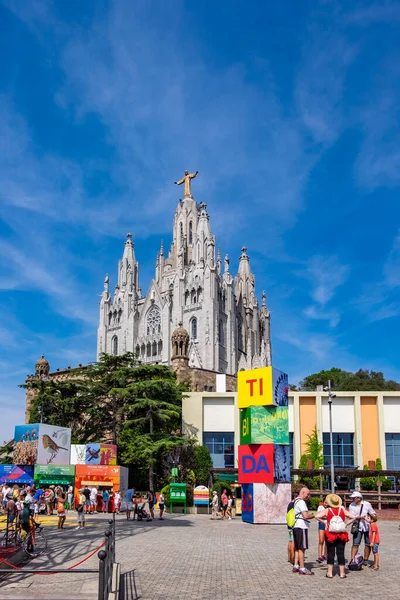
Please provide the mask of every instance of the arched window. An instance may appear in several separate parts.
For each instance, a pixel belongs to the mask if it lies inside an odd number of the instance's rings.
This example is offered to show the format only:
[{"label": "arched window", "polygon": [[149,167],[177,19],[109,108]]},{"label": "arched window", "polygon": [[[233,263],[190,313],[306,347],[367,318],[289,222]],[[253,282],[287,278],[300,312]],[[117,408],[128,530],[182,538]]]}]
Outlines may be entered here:
[{"label": "arched window", "polygon": [[140,348],[138,344],[135,349],[135,354],[136,358],[139,358],[140,354]]},{"label": "arched window", "polygon": [[108,317],[108,325],[110,326],[112,322],[112,313],[110,310]]},{"label": "arched window", "polygon": [[154,306],[155,307],[151,308],[147,316],[147,335],[153,335],[157,333],[160,333],[161,329],[161,314],[159,308]]},{"label": "arched window", "polygon": [[152,345],[152,356],[156,356],[157,354],[157,343],[154,341]]},{"label": "arched window", "polygon": [[117,354],[118,356],[118,337],[116,336],[115,335],[112,339],[112,354],[116,356]]},{"label": "arched window", "polygon": [[147,356],[147,357],[151,357],[151,344],[149,343],[148,342],[146,350]]},{"label": "arched window", "polygon": [[158,353],[161,357],[162,351],[162,341],[159,341],[158,344]]},{"label": "arched window", "polygon": [[197,340],[197,319],[195,318],[193,318],[191,322],[191,335],[193,339]]},{"label": "arched window", "polygon": [[192,244],[193,242],[193,228],[192,221],[190,221],[189,226],[189,244]]},{"label": "arched window", "polygon": [[199,287],[197,293],[197,299],[198,303],[201,303],[202,301],[203,294],[202,289],[203,288]]},{"label": "arched window", "polygon": [[180,226],[180,244],[182,245],[184,237],[183,234],[183,225],[181,221]]}]

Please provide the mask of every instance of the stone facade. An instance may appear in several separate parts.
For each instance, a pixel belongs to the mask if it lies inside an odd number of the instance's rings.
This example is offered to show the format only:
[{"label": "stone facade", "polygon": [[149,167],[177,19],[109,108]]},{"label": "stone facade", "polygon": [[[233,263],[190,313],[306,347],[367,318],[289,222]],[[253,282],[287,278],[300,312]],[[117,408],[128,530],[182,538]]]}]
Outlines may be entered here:
[{"label": "stone facade", "polygon": [[151,282],[146,296],[142,295],[139,279],[139,264],[136,258],[131,234],[127,235],[122,258],[119,262],[117,283],[113,295],[110,291],[109,276],[105,276],[104,287],[100,302],[100,317],[98,330],[97,353],[122,354],[131,350],[144,363],[172,364],[172,347],[170,342],[172,334],[180,322],[189,334],[188,347],[189,368],[235,375],[238,370],[260,367],[271,364],[270,316],[263,291],[261,308],[256,297],[254,276],[251,270],[246,248],[242,248],[237,275],[231,276],[229,256],[225,257],[222,265],[220,251],[216,252],[216,241],[211,231],[209,215],[205,203],[198,204],[191,195],[186,194],[179,203],[174,216],[172,245],[165,256],[162,242],[156,259],[155,276]]}]

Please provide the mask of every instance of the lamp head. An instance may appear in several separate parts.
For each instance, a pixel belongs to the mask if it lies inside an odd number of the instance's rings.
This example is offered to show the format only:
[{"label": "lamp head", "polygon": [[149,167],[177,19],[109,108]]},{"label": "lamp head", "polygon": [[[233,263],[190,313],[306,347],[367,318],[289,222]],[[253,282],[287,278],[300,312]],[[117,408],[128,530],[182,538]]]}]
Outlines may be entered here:
[{"label": "lamp head", "polygon": [[323,389],[324,392],[328,392],[329,391],[329,387],[328,386],[324,386]]}]

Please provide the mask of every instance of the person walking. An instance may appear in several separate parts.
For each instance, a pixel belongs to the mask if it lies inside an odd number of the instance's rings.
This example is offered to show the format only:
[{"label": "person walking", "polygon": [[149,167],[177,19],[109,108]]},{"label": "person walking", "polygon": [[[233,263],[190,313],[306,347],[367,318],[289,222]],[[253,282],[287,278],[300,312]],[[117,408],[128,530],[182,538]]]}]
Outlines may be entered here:
[{"label": "person walking", "polygon": [[109,497],[110,499],[109,491],[106,489],[105,488],[102,492],[103,508],[103,513],[108,513],[109,505]]},{"label": "person walking", "polygon": [[65,505],[67,500],[66,495],[64,491],[60,489],[58,494],[57,497],[57,509],[58,521],[58,525],[57,529],[60,530],[64,528],[64,523],[66,519]]},{"label": "person walking", "polygon": [[333,576],[333,570],[335,555],[336,554],[339,566],[340,578],[342,579],[346,578],[345,569],[345,545],[349,540],[349,536],[346,527],[354,522],[354,516],[342,506],[342,500],[337,494],[329,494],[325,500],[327,508],[318,512],[315,518],[319,522],[326,523],[325,534],[326,543],[328,555],[327,562],[328,567],[326,577],[332,580]]},{"label": "person walking", "polygon": [[120,513],[121,497],[120,491],[119,489],[115,491],[114,498],[114,509],[117,515],[118,514]]},{"label": "person walking", "polygon": [[224,488],[221,495],[222,516],[223,519],[225,519],[226,513],[228,506],[228,501],[227,490]]},{"label": "person walking", "polygon": [[211,520],[214,520],[214,517],[219,517],[221,516],[219,510],[219,501],[217,492],[214,489],[211,503],[212,513]]},{"label": "person walking", "polygon": [[[294,541],[293,528],[287,525],[288,531],[288,544],[287,548],[288,558],[288,562],[294,566],[297,562],[295,562],[295,552]],[[293,493],[291,502],[288,503],[286,513],[289,513],[290,509],[294,509],[294,504],[295,496]]]},{"label": "person walking", "polygon": [[148,493],[148,502],[151,519],[154,520],[154,494],[152,490],[149,490]]},{"label": "person walking", "polygon": [[165,508],[165,498],[162,492],[161,491],[159,498],[159,508],[160,512],[159,515],[159,520],[164,520],[163,517],[164,512]]},{"label": "person walking", "polygon": [[[315,560],[320,563],[327,559],[327,553],[325,535],[325,530],[326,526],[324,521],[318,521],[318,558]],[[317,514],[325,510],[327,506],[326,502],[320,502],[317,510]]]},{"label": "person walking", "polygon": [[73,487],[71,484],[68,486],[67,495],[67,502],[68,506],[67,507],[68,509],[72,509],[73,505]]},{"label": "person walking", "polygon": [[349,512],[352,514],[356,521],[352,526],[353,542],[351,554],[351,559],[353,559],[358,552],[360,544],[364,539],[364,564],[366,565],[371,552],[369,535],[370,523],[367,519],[367,515],[377,515],[369,502],[364,500],[362,494],[356,491],[351,494],[350,498],[353,500],[349,507]]},{"label": "person walking", "polygon": [[89,511],[90,513],[90,498],[91,492],[87,485],[83,490],[83,494],[85,497],[85,509],[86,515]]},{"label": "person walking", "polygon": [[293,567],[292,571],[301,575],[313,575],[315,574],[306,568],[304,562],[305,552],[308,548],[308,538],[309,520],[315,517],[314,513],[309,511],[306,502],[310,496],[310,491],[307,487],[303,487],[300,491],[298,496],[294,501],[295,523],[293,528],[293,532],[295,551],[295,564]]},{"label": "person walking", "polygon": [[372,550],[374,559],[374,563],[369,567],[375,571],[379,570],[379,552],[380,538],[379,529],[377,523],[377,514],[372,514],[367,517],[367,519],[370,523],[370,547]]},{"label": "person walking", "polygon": [[76,509],[77,511],[77,521],[78,525],[75,529],[83,529],[85,526],[85,513],[86,497],[83,492],[85,490],[81,489],[79,493],[78,502]]},{"label": "person walking", "polygon": [[128,521],[130,518],[133,507],[132,500],[134,492],[133,488],[128,488],[125,494],[126,508],[126,517]]},{"label": "person walking", "polygon": [[98,504],[97,496],[98,492],[96,487],[94,486],[95,487],[91,488],[90,495],[90,512],[94,514],[97,514],[97,502]]},{"label": "person walking", "polygon": [[227,517],[228,515],[228,520],[232,520],[232,509],[233,499],[231,494],[228,494],[228,502],[226,511]]}]

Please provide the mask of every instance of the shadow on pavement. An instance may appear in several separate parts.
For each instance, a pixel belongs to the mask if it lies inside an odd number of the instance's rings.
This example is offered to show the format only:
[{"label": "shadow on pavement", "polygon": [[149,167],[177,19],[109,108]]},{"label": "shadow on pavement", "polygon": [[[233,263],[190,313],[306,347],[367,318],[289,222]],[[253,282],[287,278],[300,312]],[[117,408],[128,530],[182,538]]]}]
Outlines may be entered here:
[{"label": "shadow on pavement", "polygon": [[135,575],[135,570],[131,570],[121,575],[120,589],[119,600],[140,600],[142,596],[139,591]]}]

